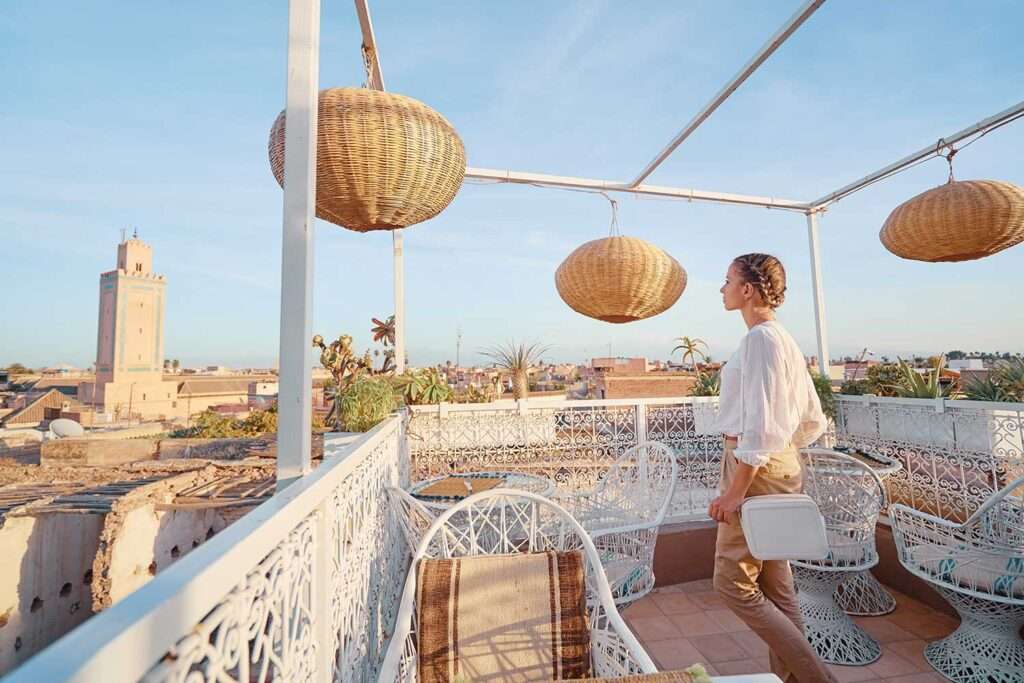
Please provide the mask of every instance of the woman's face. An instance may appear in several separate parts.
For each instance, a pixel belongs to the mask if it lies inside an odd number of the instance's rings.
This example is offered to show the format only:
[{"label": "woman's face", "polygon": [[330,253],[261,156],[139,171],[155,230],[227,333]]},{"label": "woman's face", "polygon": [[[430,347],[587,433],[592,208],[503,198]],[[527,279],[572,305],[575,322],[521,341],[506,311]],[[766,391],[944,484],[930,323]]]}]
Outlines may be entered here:
[{"label": "woman's face", "polygon": [[725,283],[720,290],[723,296],[723,302],[725,310],[729,311],[739,309],[743,307],[748,297],[748,289],[753,287],[745,282],[742,278],[735,263],[731,263],[726,274]]}]

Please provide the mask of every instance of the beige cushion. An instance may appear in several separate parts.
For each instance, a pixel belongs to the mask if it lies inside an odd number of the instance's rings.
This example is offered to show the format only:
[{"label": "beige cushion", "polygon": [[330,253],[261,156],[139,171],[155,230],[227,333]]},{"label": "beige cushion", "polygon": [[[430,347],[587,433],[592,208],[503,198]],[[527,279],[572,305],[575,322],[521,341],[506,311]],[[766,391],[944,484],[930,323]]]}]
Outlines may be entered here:
[{"label": "beige cushion", "polygon": [[1024,557],[1021,553],[1001,555],[994,552],[985,552],[961,546],[957,548],[937,544],[924,543],[907,548],[907,554],[911,562],[940,581],[983,593],[987,593],[1017,599],[1024,599]]},{"label": "beige cushion", "polygon": [[469,557],[447,560],[422,559],[417,566],[417,639],[419,679],[420,683],[451,682],[458,674],[474,683],[493,681],[539,681],[588,677],[591,671],[590,636],[586,610],[585,563],[580,552],[551,552]]}]

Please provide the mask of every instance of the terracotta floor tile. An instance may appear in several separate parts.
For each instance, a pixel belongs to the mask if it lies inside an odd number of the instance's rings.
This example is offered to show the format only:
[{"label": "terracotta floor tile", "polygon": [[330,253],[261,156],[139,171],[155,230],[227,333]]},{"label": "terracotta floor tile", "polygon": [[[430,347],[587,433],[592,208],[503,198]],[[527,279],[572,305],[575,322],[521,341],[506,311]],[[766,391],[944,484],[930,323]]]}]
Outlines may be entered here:
[{"label": "terracotta floor tile", "polygon": [[683,587],[687,584],[674,584],[672,585],[664,586],[660,586],[652,590],[653,593],[660,593],[685,592]]},{"label": "terracotta floor tile", "polygon": [[704,610],[721,609],[726,608],[725,604],[721,597],[714,591],[703,591],[701,592],[694,592],[688,594],[690,598],[699,608]]},{"label": "terracotta floor tile", "polygon": [[729,609],[716,609],[703,612],[710,618],[721,625],[725,632],[730,632],[751,631],[745,622],[744,622]]},{"label": "terracotta floor tile", "polygon": [[667,615],[698,612],[701,608],[691,600],[691,596],[681,592],[673,593],[661,593],[650,596],[653,601],[661,612]]},{"label": "terracotta floor tile", "polygon": [[889,589],[891,593],[897,601],[897,613],[907,611],[918,613],[932,614],[936,611],[923,603],[900,592],[895,590]]},{"label": "terracotta floor tile", "polygon": [[715,666],[720,675],[736,675],[760,673],[770,673],[770,666],[767,659],[756,660],[752,659],[747,660],[742,660],[719,662]]},{"label": "terracotta floor tile", "polygon": [[925,658],[924,652],[927,642],[921,639],[916,640],[893,642],[882,646],[883,654],[891,652],[896,654],[913,664],[919,672],[931,672],[932,668]]},{"label": "terracotta floor tile", "polygon": [[684,669],[695,663],[704,663],[705,659],[689,640],[684,638],[678,638],[670,640],[662,640],[645,644],[645,649],[654,660],[660,669],[668,670],[675,669]]},{"label": "terracotta floor tile", "polygon": [[648,595],[634,602],[620,611],[626,620],[636,617],[663,616],[656,603],[650,595]]},{"label": "terracotta floor tile", "polygon": [[883,616],[881,617],[855,617],[854,620],[858,625],[880,644],[906,640],[914,640],[916,636],[890,621],[888,617]]},{"label": "terracotta floor tile", "polygon": [[668,616],[685,637],[692,637],[706,635],[725,633],[727,630],[717,621],[709,617],[707,612],[696,612],[690,613],[677,614]]},{"label": "terracotta floor tile", "polygon": [[681,638],[682,634],[676,626],[665,616],[653,616],[649,617],[636,617],[628,620],[628,625],[641,640],[648,642]]},{"label": "terracotta floor tile", "polygon": [[767,658],[769,654],[769,647],[757,634],[751,631],[744,631],[731,634],[732,636],[749,655],[756,658]]},{"label": "terracotta floor tile", "polygon": [[693,637],[689,639],[697,649],[712,665],[720,662],[741,660],[749,658],[745,650],[728,634],[718,634]]},{"label": "terracotta floor tile", "polygon": [[922,672],[913,662],[891,651],[883,650],[882,658],[867,667],[877,676],[881,678],[885,678]]},{"label": "terracotta floor tile", "polygon": [[887,617],[890,622],[919,638],[929,641],[939,639],[947,636],[958,626],[958,622],[950,617],[932,612],[925,613],[899,609]]},{"label": "terracotta floor tile", "polygon": [[698,580],[677,584],[683,592],[691,593],[708,592],[713,590],[712,579],[702,579]]},{"label": "terracotta floor tile", "polygon": [[831,670],[836,677],[839,683],[858,683],[864,681],[879,681],[878,677],[866,667],[862,666],[844,666],[828,664],[826,666]]}]

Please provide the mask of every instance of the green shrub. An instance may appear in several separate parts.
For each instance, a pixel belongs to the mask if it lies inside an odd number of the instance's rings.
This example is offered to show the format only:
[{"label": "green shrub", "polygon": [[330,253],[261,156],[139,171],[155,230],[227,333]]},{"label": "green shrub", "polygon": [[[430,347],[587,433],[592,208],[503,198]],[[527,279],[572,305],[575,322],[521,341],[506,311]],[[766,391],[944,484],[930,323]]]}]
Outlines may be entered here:
[{"label": "green shrub", "polygon": [[831,420],[835,420],[835,399],[830,378],[822,374],[811,372],[812,381],[820,402],[823,413]]},{"label": "green shrub", "polygon": [[380,376],[363,376],[358,378],[347,387],[341,395],[340,416],[343,429],[352,432],[366,432],[382,421],[398,407],[393,385],[387,378]]}]

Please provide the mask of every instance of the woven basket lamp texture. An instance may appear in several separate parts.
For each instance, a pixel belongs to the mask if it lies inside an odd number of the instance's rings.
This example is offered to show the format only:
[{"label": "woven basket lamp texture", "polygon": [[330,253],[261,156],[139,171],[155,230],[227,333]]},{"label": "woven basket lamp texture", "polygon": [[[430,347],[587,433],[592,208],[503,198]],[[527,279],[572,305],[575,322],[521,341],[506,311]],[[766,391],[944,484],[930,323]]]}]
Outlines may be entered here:
[{"label": "woven basket lamp texture", "polygon": [[[452,125],[436,111],[409,97],[362,88],[332,88],[319,92],[316,173],[316,216],[324,220],[355,231],[390,230],[407,227],[435,217],[453,200],[463,181],[466,163],[464,145]],[[277,118],[271,130],[268,148],[272,172],[283,188],[285,133],[285,115],[283,111]]]},{"label": "woven basket lamp texture", "polygon": [[651,317],[668,309],[679,299],[685,288],[687,280],[686,272],[675,259],[659,248],[641,239],[624,236],[613,236],[585,243],[572,252],[558,268],[555,275],[556,287],[562,299],[574,310],[586,316],[611,323],[626,323]]},{"label": "woven basket lamp texture", "polygon": [[990,180],[953,181],[916,196],[894,209],[880,230],[880,238],[884,246],[892,253],[903,258],[927,262],[962,261],[977,259],[994,254],[1024,240],[1024,188],[1010,183]]}]

